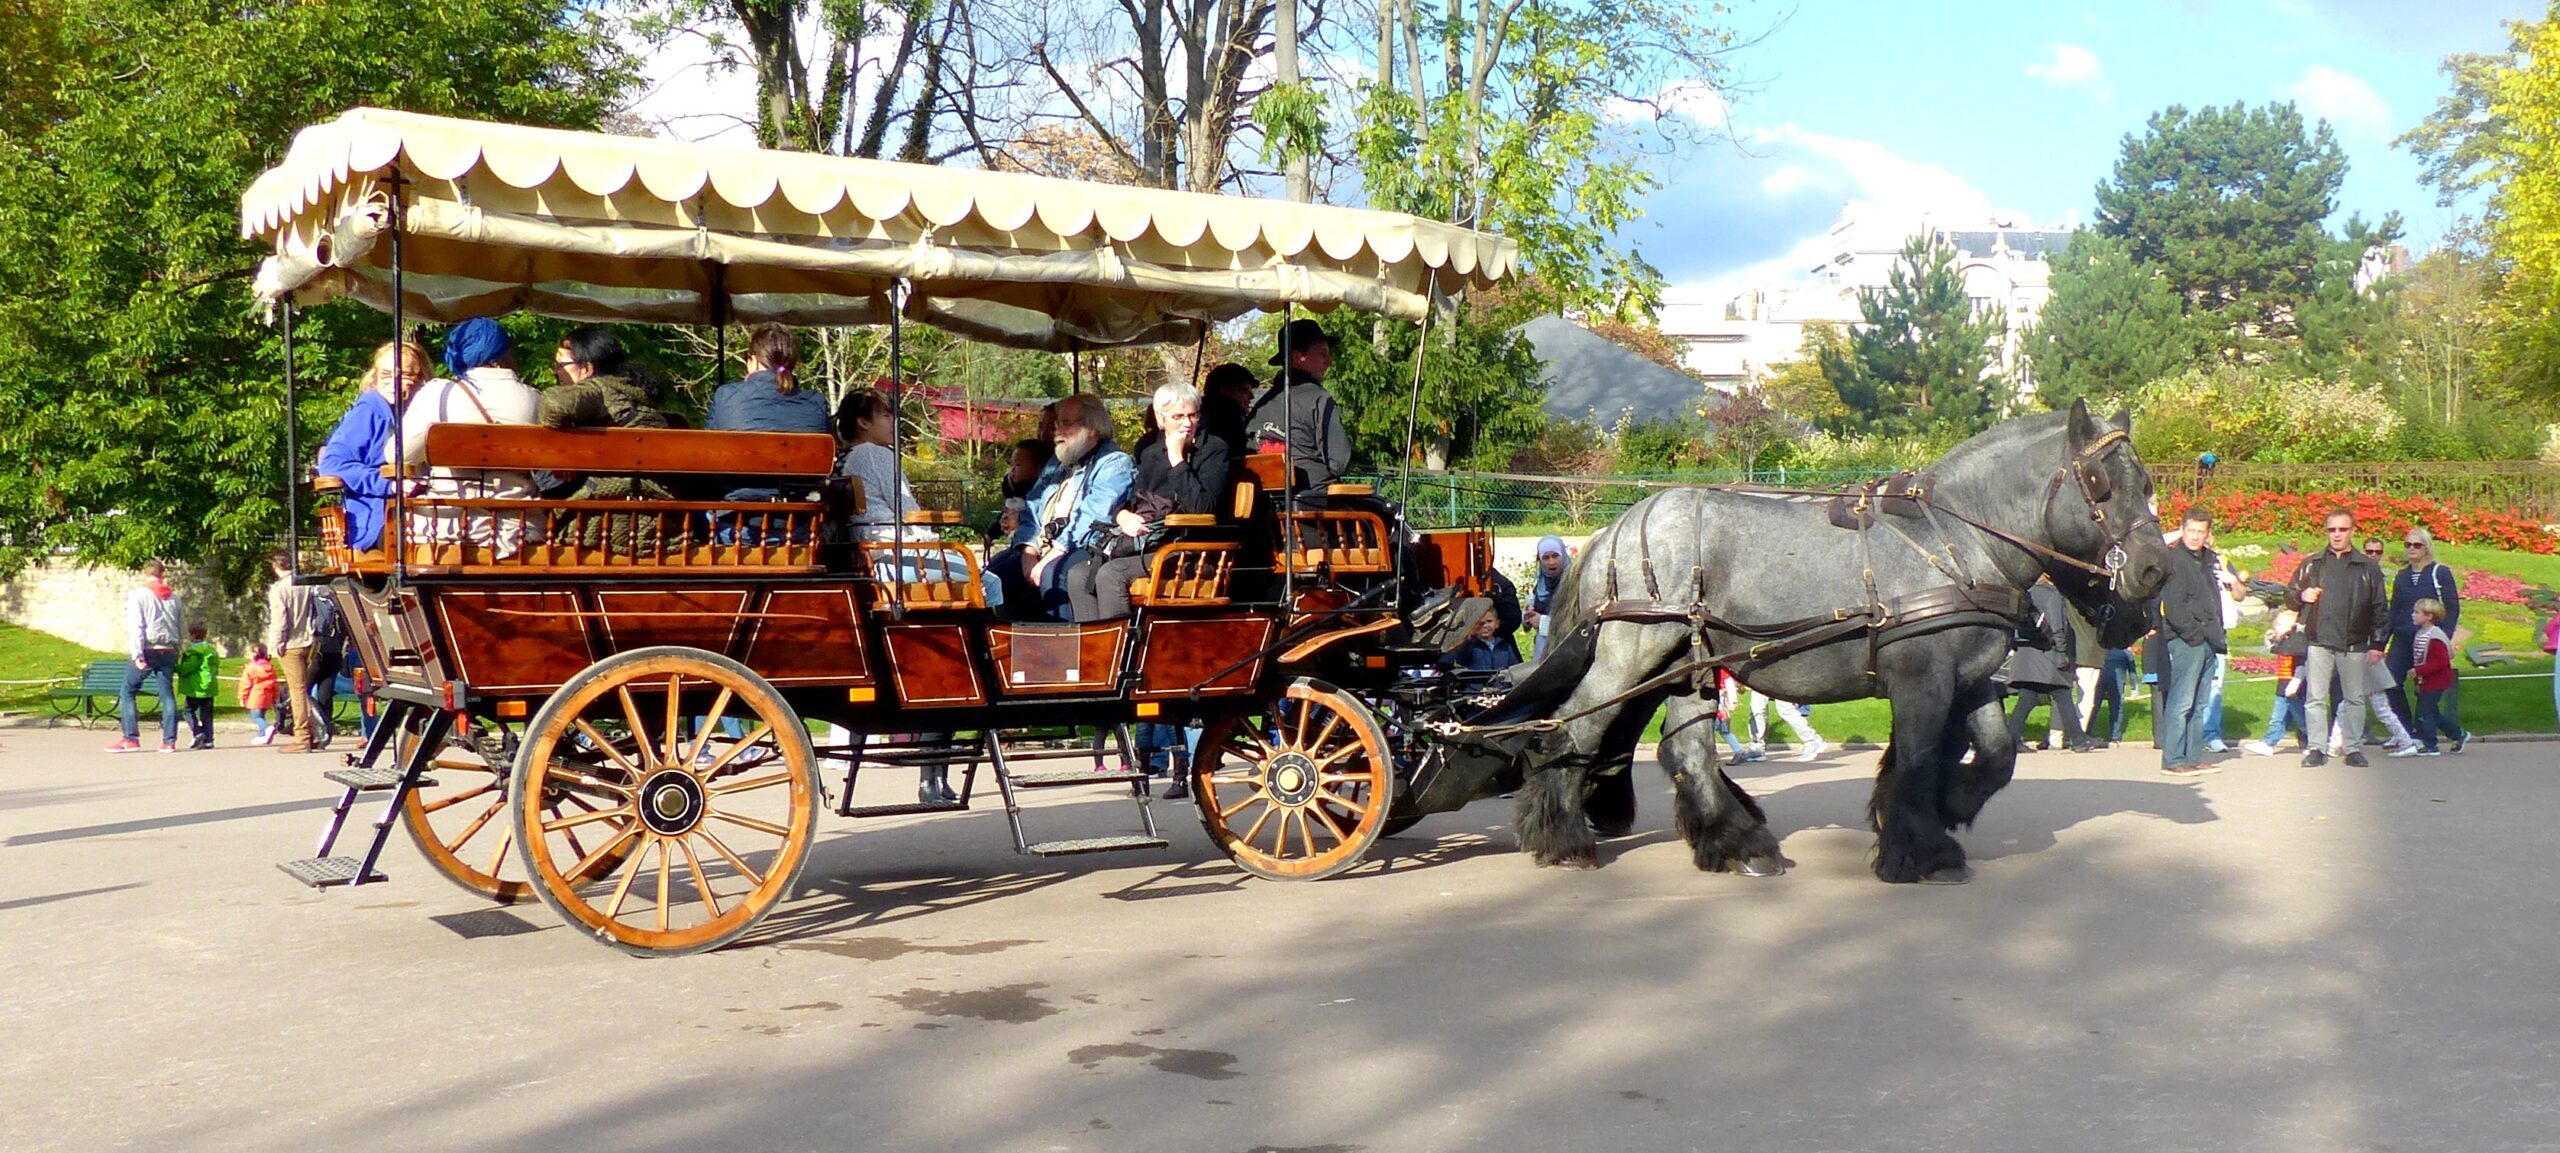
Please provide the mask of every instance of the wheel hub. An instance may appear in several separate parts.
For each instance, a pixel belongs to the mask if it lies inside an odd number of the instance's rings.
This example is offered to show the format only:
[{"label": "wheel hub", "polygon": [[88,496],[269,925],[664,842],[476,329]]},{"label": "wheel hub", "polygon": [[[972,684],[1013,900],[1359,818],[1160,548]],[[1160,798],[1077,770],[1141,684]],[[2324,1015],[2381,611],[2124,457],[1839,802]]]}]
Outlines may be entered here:
[{"label": "wheel hub", "polygon": [[1318,774],[1315,764],[1303,754],[1291,752],[1274,757],[1270,763],[1266,778],[1267,788],[1274,798],[1284,806],[1297,807],[1311,803],[1318,789]]},{"label": "wheel hub", "polygon": [[706,805],[706,797],[702,785],[690,772],[680,769],[667,769],[652,775],[644,781],[637,795],[641,821],[652,831],[664,836],[680,836],[689,832],[702,821]]}]

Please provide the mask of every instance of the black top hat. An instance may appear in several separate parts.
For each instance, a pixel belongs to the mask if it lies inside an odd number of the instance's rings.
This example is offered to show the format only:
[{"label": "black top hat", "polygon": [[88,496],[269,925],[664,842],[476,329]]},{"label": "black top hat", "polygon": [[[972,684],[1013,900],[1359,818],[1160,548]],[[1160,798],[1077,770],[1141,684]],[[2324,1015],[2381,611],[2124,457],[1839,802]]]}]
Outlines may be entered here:
[{"label": "black top hat", "polygon": [[1278,348],[1266,364],[1277,366],[1284,363],[1284,352],[1314,344],[1323,344],[1330,350],[1330,338],[1317,321],[1309,318],[1290,320],[1281,332]]}]

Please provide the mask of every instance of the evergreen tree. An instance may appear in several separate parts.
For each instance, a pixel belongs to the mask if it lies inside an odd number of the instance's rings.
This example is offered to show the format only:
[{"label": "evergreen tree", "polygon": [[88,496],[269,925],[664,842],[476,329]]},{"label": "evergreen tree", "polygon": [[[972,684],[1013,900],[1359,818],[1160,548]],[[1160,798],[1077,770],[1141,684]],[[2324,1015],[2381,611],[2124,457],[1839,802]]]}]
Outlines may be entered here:
[{"label": "evergreen tree", "polygon": [[1956,266],[1954,249],[1921,235],[1906,243],[1883,289],[1864,291],[1860,301],[1863,324],[1849,336],[1847,347],[1821,353],[1822,374],[1836,390],[1846,411],[1835,423],[1839,430],[1904,436],[1942,430],[1968,434],[1993,424],[2005,410],[2006,385],[1992,369],[1994,344],[2005,334],[2005,322],[1996,312],[1975,309]]},{"label": "evergreen tree", "polygon": [[2098,232],[2124,242],[2134,262],[2156,269],[2225,355],[2252,360],[2299,335],[2299,305],[2314,293],[2325,234],[2321,223],[2333,212],[2347,163],[2325,121],[2311,131],[2289,102],[2254,108],[2237,104],[2194,111],[2175,105],[2151,116],[2144,136],[2126,135],[2114,174],[2096,188]]},{"label": "evergreen tree", "polygon": [[2033,374],[2038,400],[2048,408],[2061,409],[2080,396],[2096,402],[2125,399],[2150,381],[2195,364],[2206,348],[2201,334],[2185,315],[2179,297],[2159,271],[2136,262],[2124,242],[2092,231],[2080,231],[2051,266],[2051,292],[2025,342],[2025,354]]}]

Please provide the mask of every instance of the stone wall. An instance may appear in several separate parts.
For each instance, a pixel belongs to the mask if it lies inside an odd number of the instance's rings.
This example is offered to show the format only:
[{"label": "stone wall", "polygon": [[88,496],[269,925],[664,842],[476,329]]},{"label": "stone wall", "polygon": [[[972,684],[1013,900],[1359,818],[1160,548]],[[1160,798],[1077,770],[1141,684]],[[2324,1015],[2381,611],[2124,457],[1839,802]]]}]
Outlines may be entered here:
[{"label": "stone wall", "polygon": [[[27,568],[0,586],[0,621],[35,629],[87,647],[115,654],[124,651],[123,607],[127,593],[140,584],[138,571],[89,565],[58,559]],[[226,656],[245,654],[248,643],[259,638],[264,619],[263,588],[234,597],[226,593],[212,574],[174,566],[167,576],[184,603],[188,623],[204,623],[212,639]]]}]

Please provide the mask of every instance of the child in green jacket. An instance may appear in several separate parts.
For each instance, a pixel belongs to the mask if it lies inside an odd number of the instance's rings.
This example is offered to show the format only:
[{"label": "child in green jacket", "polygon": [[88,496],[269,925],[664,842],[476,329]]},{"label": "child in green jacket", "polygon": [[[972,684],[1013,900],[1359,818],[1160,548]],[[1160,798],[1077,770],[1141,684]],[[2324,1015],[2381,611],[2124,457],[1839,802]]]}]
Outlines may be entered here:
[{"label": "child in green jacket", "polygon": [[193,624],[188,627],[189,643],[179,656],[175,672],[177,694],[184,700],[184,714],[193,737],[192,749],[212,749],[213,696],[216,691],[220,658],[217,650],[207,639],[207,630],[203,624]]}]

